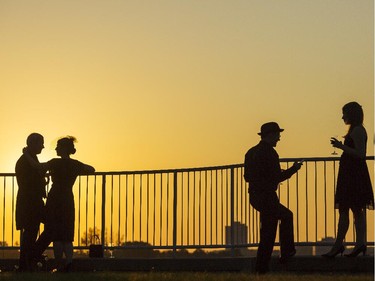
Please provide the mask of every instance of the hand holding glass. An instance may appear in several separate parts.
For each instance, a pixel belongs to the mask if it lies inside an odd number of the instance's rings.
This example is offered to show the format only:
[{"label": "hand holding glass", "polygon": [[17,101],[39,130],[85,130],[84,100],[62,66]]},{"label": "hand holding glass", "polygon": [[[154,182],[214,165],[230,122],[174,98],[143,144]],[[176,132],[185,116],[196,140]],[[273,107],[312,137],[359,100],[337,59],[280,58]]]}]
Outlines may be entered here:
[{"label": "hand holding glass", "polygon": [[334,151],[330,154],[334,155],[337,155],[338,154],[336,150],[337,144],[339,141],[337,140],[337,136],[334,136],[333,138],[332,136],[330,141],[334,149]]}]

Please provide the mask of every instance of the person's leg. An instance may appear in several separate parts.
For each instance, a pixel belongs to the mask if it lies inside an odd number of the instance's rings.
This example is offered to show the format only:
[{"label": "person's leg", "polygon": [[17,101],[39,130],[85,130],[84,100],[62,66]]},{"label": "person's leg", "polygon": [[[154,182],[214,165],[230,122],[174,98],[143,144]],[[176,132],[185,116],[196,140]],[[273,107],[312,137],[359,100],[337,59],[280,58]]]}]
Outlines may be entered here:
[{"label": "person's leg", "polygon": [[363,209],[357,208],[356,209],[352,209],[354,218],[356,234],[356,243],[354,248],[352,252],[351,253],[346,255],[348,257],[355,257],[361,253],[366,254],[366,236],[365,238],[366,232],[366,227],[365,214]]},{"label": "person's leg", "polygon": [[28,271],[32,269],[32,262],[33,250],[39,229],[39,223],[38,225],[34,225],[21,230],[20,252],[19,267],[21,271]]},{"label": "person's leg", "polygon": [[62,259],[63,260],[64,245],[62,241],[53,241],[53,247],[55,262],[57,270],[61,270],[63,267]]},{"label": "person's leg", "polygon": [[65,265],[65,269],[66,271],[70,271],[71,266],[73,259],[73,243],[71,242],[64,242],[64,251],[66,259]]},{"label": "person's leg", "polygon": [[347,208],[343,208],[339,209],[339,218],[337,234],[336,240],[333,246],[329,252],[325,254],[322,255],[323,257],[332,258],[341,253],[341,256],[344,250],[343,242],[345,238],[347,231],[349,227],[349,209]]},{"label": "person's leg", "polygon": [[45,229],[40,235],[35,243],[34,249],[33,251],[33,255],[36,260],[40,260],[44,252],[48,247],[52,241],[52,232],[47,229]]},{"label": "person's leg", "polygon": [[337,249],[341,247],[342,247],[343,243],[344,240],[349,227],[349,209],[347,208],[343,208],[339,210],[339,218],[337,235],[335,243],[333,247],[333,249]]},{"label": "person's leg", "polygon": [[365,238],[366,224],[364,210],[362,209],[356,209],[351,211],[353,211],[353,212],[356,233],[356,248],[365,245]]},{"label": "person's leg", "polygon": [[54,258],[57,259],[61,260],[63,257],[63,242],[61,241],[54,241],[53,244]]},{"label": "person's leg", "polygon": [[295,254],[294,234],[293,219],[293,213],[287,208],[281,204],[279,204],[278,214],[278,218],[280,221],[280,229],[279,233],[280,239],[280,247],[281,257],[289,257]]},{"label": "person's leg", "polygon": [[260,214],[260,221],[261,225],[260,230],[260,240],[258,249],[257,253],[256,266],[256,271],[259,273],[266,273],[269,269],[269,262],[272,254],[274,243],[276,237],[277,225],[278,220],[272,215],[268,213],[262,212]]}]

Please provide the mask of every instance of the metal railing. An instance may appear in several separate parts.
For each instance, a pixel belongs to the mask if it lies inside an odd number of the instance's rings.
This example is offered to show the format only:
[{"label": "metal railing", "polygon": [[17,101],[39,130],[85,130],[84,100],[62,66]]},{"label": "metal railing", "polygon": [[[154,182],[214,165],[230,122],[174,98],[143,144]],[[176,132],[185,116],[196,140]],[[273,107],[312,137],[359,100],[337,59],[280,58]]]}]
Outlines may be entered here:
[{"label": "metal railing", "polygon": [[[76,219],[74,245],[76,249],[87,249],[95,237],[99,237],[100,241],[107,249],[138,248],[165,249],[233,248],[257,246],[259,241],[259,214],[250,206],[247,185],[243,179],[243,164],[225,166],[183,169],[143,171],[100,172],[87,176],[79,176],[74,187]],[[336,236],[338,214],[334,207],[334,196],[339,158],[321,158],[306,158],[306,162],[299,172],[290,179],[281,184],[278,192],[281,203],[291,209],[294,215],[295,242],[300,246],[327,245],[325,238]],[[3,183],[0,189],[0,197],[2,204],[0,208],[1,249],[14,249],[19,247],[19,233],[15,227],[15,208],[17,185],[14,173],[1,173],[0,178]],[[367,212],[367,239],[374,242],[374,212]],[[346,244],[351,245],[356,241],[352,217],[351,226],[346,238]],[[281,168],[288,168],[296,159],[281,159]],[[373,168],[374,156],[367,157],[368,164]],[[369,168],[373,184],[374,170]]]}]

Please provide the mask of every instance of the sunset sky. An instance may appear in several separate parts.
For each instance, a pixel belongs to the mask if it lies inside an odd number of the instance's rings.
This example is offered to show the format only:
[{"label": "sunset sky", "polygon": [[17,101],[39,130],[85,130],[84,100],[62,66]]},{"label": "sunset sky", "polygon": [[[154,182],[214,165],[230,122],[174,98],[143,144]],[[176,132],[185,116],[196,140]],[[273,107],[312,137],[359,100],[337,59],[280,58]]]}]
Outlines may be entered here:
[{"label": "sunset sky", "polygon": [[34,131],[45,135],[45,148],[39,157],[42,162],[55,156],[55,142],[60,136],[73,135],[78,139],[77,152],[73,157],[94,166],[97,171],[116,171],[192,167],[243,163],[245,151],[259,141],[258,131],[262,123],[276,120],[285,130],[277,147],[280,157],[308,157],[331,156],[332,148],[329,142],[331,136],[342,136],[348,131],[341,118],[341,108],[346,102],[357,101],[362,105],[365,113],[365,124],[368,134],[368,155],[374,155],[374,0],[233,0],[46,0],[0,0],[0,81],[1,113],[0,172],[12,172],[25,144],[26,137]]}]

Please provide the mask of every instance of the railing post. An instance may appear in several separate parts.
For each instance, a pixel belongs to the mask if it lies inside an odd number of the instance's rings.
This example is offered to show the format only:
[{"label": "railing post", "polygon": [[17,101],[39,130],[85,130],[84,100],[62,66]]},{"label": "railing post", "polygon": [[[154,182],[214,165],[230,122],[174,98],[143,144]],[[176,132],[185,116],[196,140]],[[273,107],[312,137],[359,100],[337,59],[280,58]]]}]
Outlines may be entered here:
[{"label": "railing post", "polygon": [[173,249],[174,257],[176,253],[177,237],[177,173],[175,170],[173,180]]},{"label": "railing post", "polygon": [[102,206],[101,231],[101,241],[103,248],[105,244],[105,211],[106,193],[106,176],[104,173],[102,176]]},{"label": "railing post", "polygon": [[234,199],[235,195],[234,190],[234,167],[230,168],[230,199],[231,203],[230,212],[231,212],[230,217],[231,221],[230,225],[231,243],[231,253],[233,257],[235,254],[235,249],[234,224]]},{"label": "railing post", "polygon": [[366,246],[368,241],[367,226],[367,210],[368,209],[364,208],[364,214],[365,228],[364,233],[365,231],[365,235],[364,240],[365,238],[364,243]]}]

